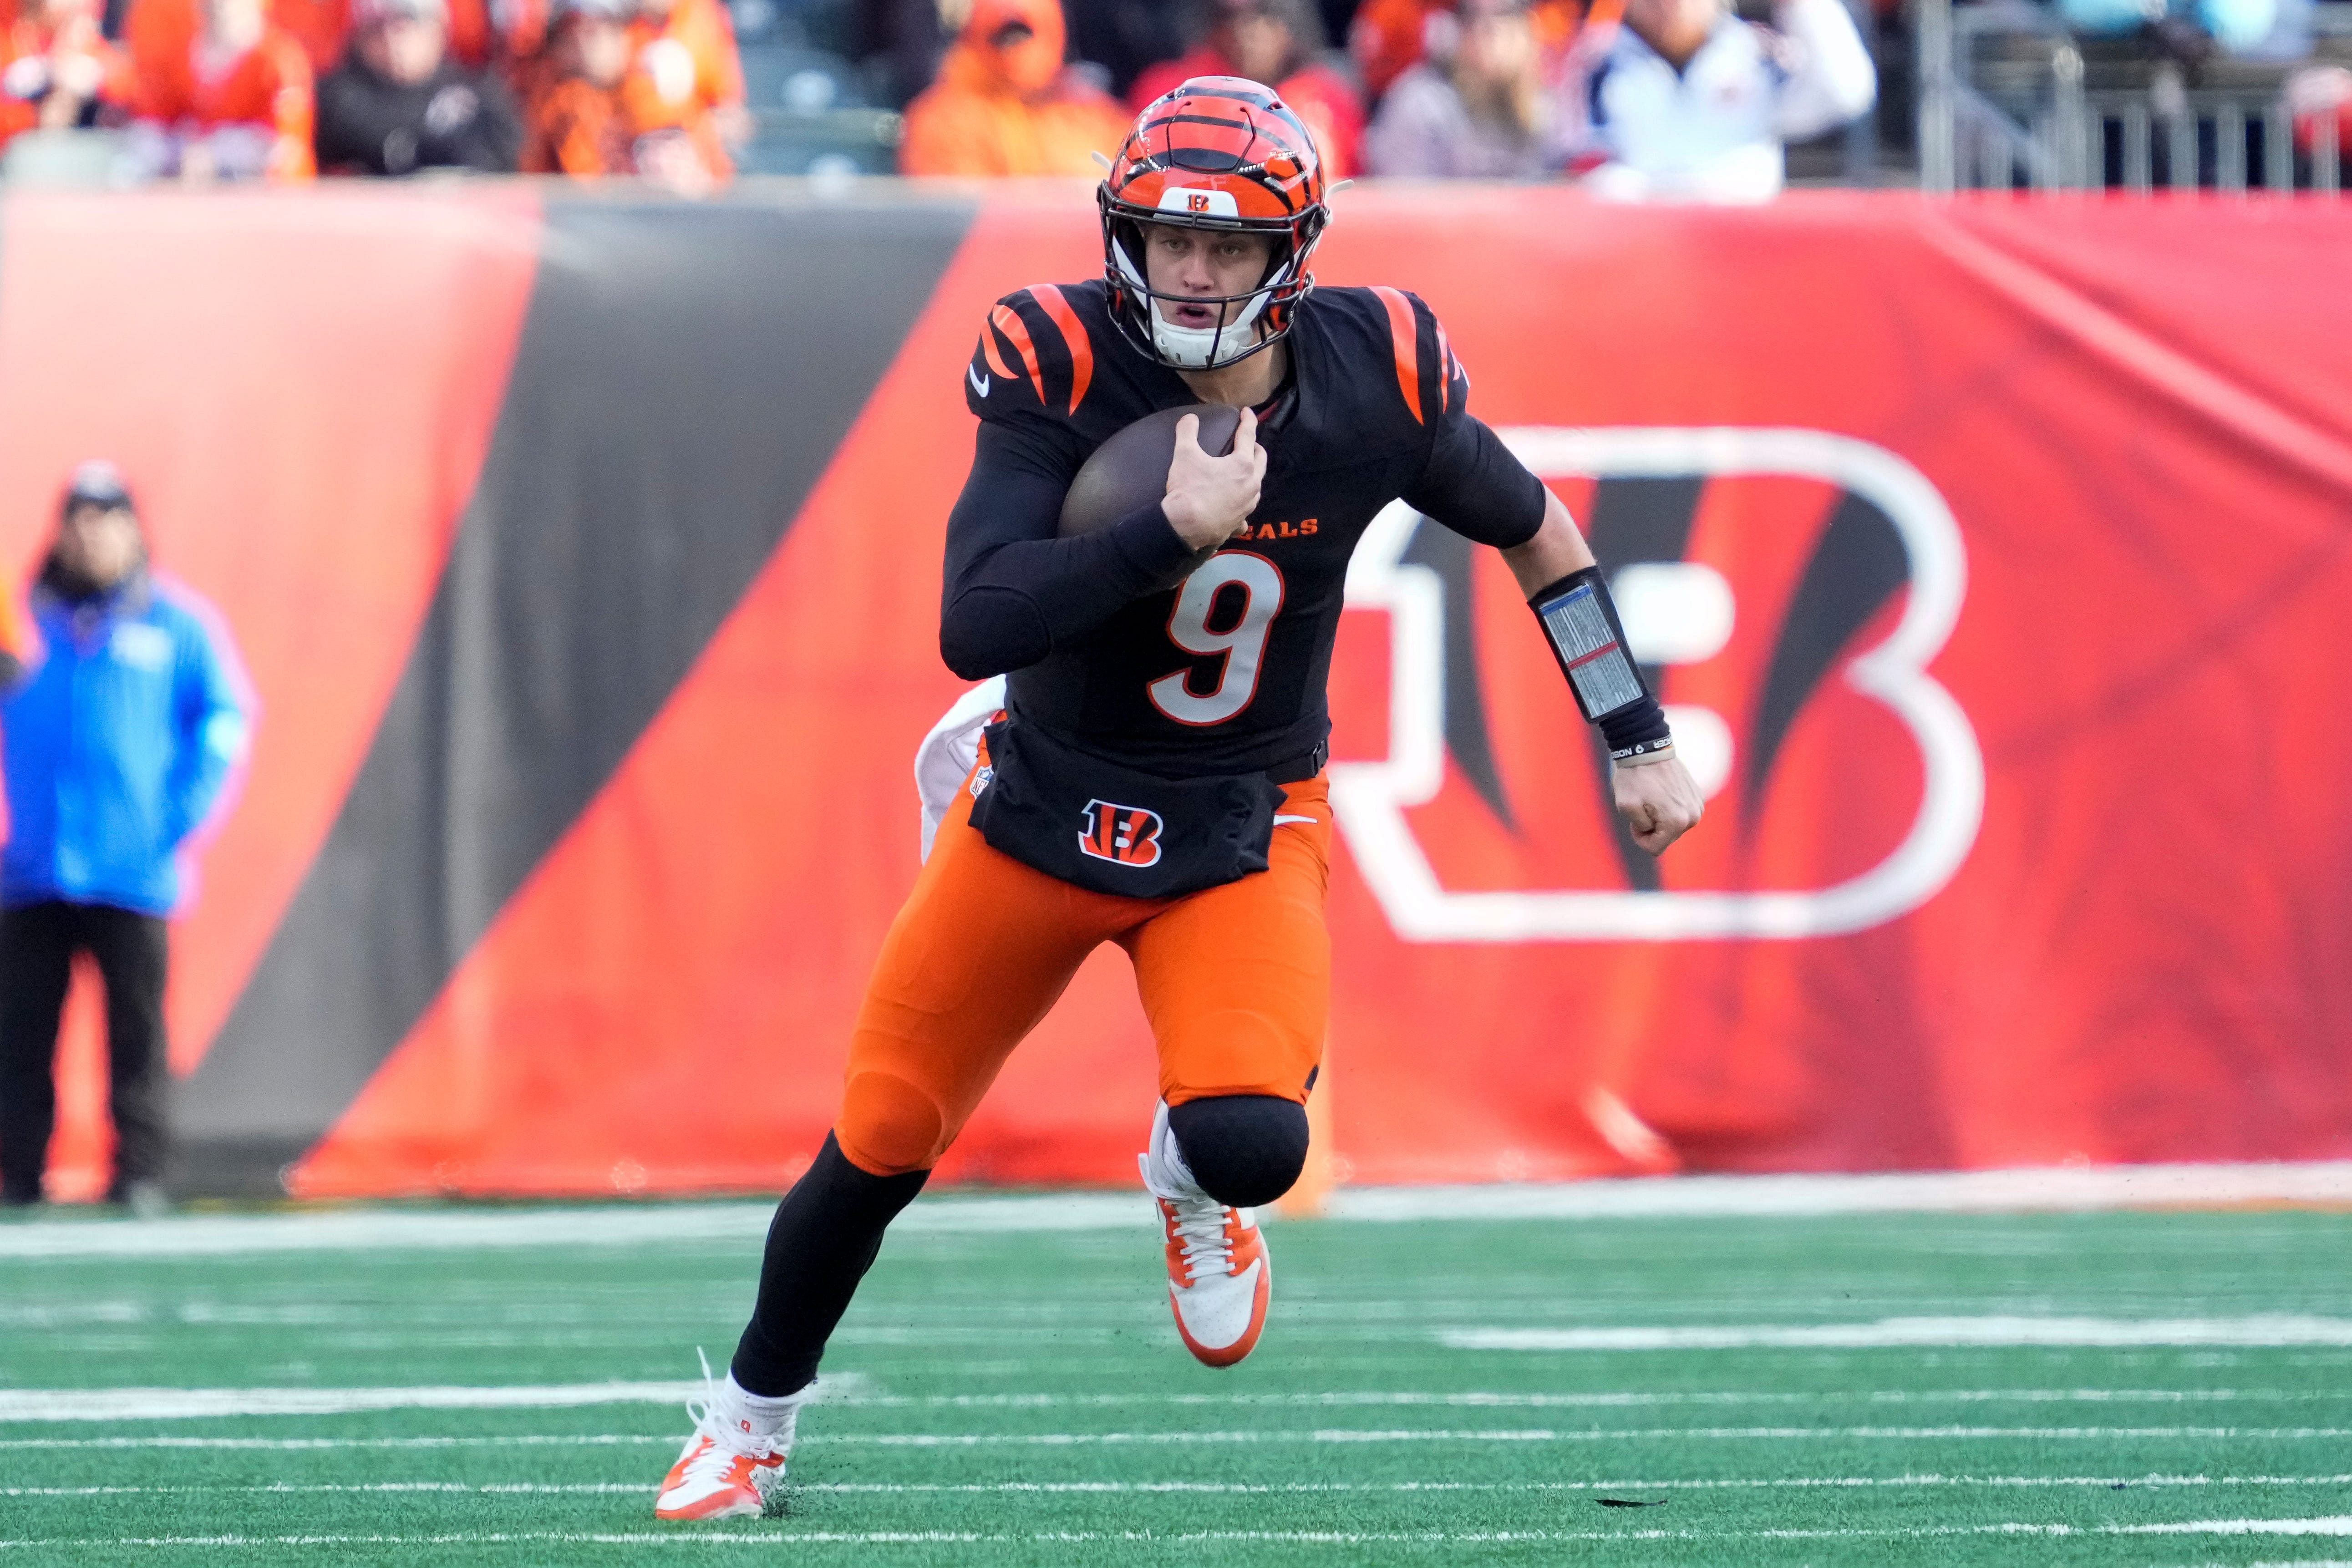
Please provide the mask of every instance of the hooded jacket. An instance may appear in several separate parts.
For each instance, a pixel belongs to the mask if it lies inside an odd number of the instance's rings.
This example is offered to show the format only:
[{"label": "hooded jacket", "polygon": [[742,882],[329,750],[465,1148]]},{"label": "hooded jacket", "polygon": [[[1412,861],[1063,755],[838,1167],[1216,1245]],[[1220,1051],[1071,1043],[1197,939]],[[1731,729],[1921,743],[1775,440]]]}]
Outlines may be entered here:
[{"label": "hooded jacket", "polygon": [[[1114,154],[1128,131],[1128,117],[1115,100],[1063,67],[1066,31],[1058,0],[976,0],[963,31],[944,59],[938,81],[908,105],[900,157],[902,172],[910,174],[982,176],[1095,174],[1094,153]],[[1000,47],[993,39],[1015,24],[1028,27],[1030,37]]]},{"label": "hooded jacket", "polygon": [[94,599],[68,599],[47,573],[33,593],[33,618],[44,647],[29,662],[28,673],[0,701],[0,752],[9,816],[8,840],[0,851],[0,903],[14,907],[50,900],[110,905],[158,917],[171,913],[182,896],[181,850],[222,802],[225,784],[247,753],[249,699],[225,633],[209,628],[210,611],[187,590],[158,584],[142,572]]},{"label": "hooded jacket", "polygon": [[328,169],[351,168],[379,175],[401,175],[429,167],[463,167],[487,172],[514,172],[520,156],[523,133],[520,112],[502,82],[488,73],[474,73],[448,58],[424,81],[404,84],[381,75],[354,51],[319,84],[316,147],[319,163]]}]

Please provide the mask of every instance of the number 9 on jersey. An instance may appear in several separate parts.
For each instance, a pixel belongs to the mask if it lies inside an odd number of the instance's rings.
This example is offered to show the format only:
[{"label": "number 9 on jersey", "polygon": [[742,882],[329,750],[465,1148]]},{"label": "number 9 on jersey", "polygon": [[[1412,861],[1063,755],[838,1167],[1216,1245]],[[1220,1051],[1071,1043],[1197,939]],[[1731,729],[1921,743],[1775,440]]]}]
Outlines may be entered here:
[{"label": "number 9 on jersey", "polygon": [[[1214,688],[1203,693],[1192,689],[1192,670],[1181,670],[1149,683],[1148,693],[1157,710],[1174,721],[1197,727],[1226,722],[1245,710],[1255,697],[1270,626],[1282,607],[1285,587],[1281,573],[1269,559],[1245,551],[1221,552],[1190,574],[1179,594],[1167,632],[1175,647],[1196,657],[1224,655]],[[1244,595],[1238,618],[1223,632],[1209,628],[1223,590],[1235,587]]]}]

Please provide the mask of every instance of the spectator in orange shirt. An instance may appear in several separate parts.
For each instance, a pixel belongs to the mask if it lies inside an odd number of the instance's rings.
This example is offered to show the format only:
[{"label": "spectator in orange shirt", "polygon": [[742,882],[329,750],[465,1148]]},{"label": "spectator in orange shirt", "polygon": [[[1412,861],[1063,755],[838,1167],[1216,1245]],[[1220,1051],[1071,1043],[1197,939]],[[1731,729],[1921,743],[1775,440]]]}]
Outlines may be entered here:
[{"label": "spectator in orange shirt", "polygon": [[127,104],[134,94],[129,60],[101,37],[97,0],[26,0],[0,37],[0,144],[27,130],[85,127],[96,124],[104,106]]},{"label": "spectator in orange shirt", "polygon": [[1095,174],[1094,154],[1114,153],[1126,135],[1129,119],[1116,101],[1064,65],[1066,26],[1058,0],[975,0],[960,39],[948,53],[937,82],[908,105],[899,163],[908,174],[994,176]]},{"label": "spectator in orange shirt", "polygon": [[1344,179],[1358,172],[1359,143],[1366,122],[1362,100],[1350,82],[1317,58],[1325,43],[1320,17],[1307,0],[1217,0],[1211,30],[1200,47],[1179,58],[1147,68],[1139,75],[1130,92],[1130,107],[1139,113],[1148,103],[1192,77],[1235,76],[1271,85],[1311,130],[1328,177]]},{"label": "spectator in orange shirt", "polygon": [[630,91],[650,95],[636,111],[649,123],[682,121],[690,113],[708,114],[720,143],[730,151],[739,151],[750,142],[753,120],[745,106],[746,90],[737,41],[730,15],[720,0],[639,0],[637,53],[631,68]]},{"label": "spectator in orange shirt", "polygon": [[710,115],[689,100],[670,112],[630,81],[637,52],[635,0],[558,0],[551,15],[522,163],[524,172],[565,174],[577,177],[642,175],[686,195],[706,194],[731,170]]},{"label": "spectator in orange shirt", "polygon": [[[1349,48],[1363,75],[1367,93],[1375,100],[1384,95],[1394,79],[1431,53],[1429,35],[1433,19],[1442,37],[1437,55],[1450,56],[1457,27],[1454,0],[1365,0],[1349,28]],[[1539,47],[1548,61],[1554,58],[1575,37],[1586,8],[1573,0],[1538,0],[1527,8]],[[1591,9],[1615,15],[1622,11],[1622,0],[1601,0]]]},{"label": "spectator in orange shirt", "polygon": [[341,58],[352,26],[350,0],[267,0],[270,18],[302,45],[315,78],[331,69]]},{"label": "spectator in orange shirt", "polygon": [[[135,166],[150,176],[174,176],[190,183],[263,177],[278,181],[309,179],[316,173],[312,150],[313,80],[301,42],[269,19],[265,0],[205,0],[202,30],[177,50],[159,52],[156,44],[168,30],[155,27],[142,39],[134,11],[131,28],[136,81],[131,155]],[[140,0],[142,9],[157,0]]]}]

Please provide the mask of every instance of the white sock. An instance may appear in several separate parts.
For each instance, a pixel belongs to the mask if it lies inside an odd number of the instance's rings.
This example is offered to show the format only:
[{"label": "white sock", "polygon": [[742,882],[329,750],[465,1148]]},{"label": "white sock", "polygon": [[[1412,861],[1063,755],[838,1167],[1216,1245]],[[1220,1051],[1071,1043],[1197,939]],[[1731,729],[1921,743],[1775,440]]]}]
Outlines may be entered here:
[{"label": "white sock", "polygon": [[791,1395],[774,1397],[754,1394],[740,1386],[730,1373],[718,1387],[716,1414],[724,1426],[757,1442],[788,1450],[793,1439],[800,1407],[814,1390],[814,1384]]},{"label": "white sock", "polygon": [[1174,1187],[1192,1193],[1202,1193],[1181,1151],[1181,1147],[1171,1124],[1154,1152],[1161,1175]]}]

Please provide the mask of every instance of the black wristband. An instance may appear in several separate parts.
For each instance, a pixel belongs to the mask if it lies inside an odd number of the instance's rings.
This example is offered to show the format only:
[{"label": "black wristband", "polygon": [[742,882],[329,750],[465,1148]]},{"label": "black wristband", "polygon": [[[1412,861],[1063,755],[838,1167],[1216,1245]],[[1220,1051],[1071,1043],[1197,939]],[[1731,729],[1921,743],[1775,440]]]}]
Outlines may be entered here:
[{"label": "black wristband", "polygon": [[1664,750],[1673,745],[1672,732],[1660,705],[1646,693],[1638,702],[1630,704],[1602,718],[1598,726],[1613,760],[1624,761]]},{"label": "black wristband", "polygon": [[1648,690],[1625,644],[1623,631],[1605,582],[1597,567],[1589,567],[1549,584],[1528,599],[1585,719],[1599,727],[1613,758],[1622,760],[1658,752],[1672,743],[1671,731],[1659,705]]}]

